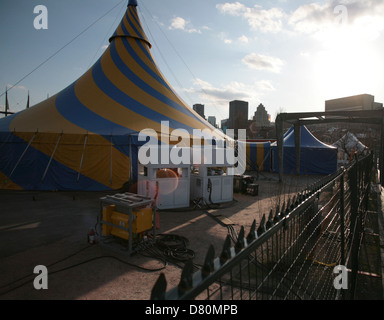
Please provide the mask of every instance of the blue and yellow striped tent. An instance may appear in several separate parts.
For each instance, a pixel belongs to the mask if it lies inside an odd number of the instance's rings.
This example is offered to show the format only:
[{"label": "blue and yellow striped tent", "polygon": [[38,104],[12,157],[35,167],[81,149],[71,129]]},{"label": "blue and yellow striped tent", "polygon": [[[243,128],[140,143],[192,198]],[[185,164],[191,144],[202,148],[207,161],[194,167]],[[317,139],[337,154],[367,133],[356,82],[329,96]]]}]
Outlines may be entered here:
[{"label": "blue and yellow striped tent", "polygon": [[247,142],[246,147],[246,153],[247,157],[246,162],[246,170],[251,171],[258,171],[263,172],[261,171],[269,172],[271,169],[271,142]]},{"label": "blue and yellow striped tent", "polygon": [[37,190],[113,190],[121,188],[124,184],[135,179],[137,172],[138,132],[149,127],[157,133],[161,133],[161,121],[168,121],[170,133],[174,129],[182,129],[191,134],[193,129],[203,129],[216,130],[179,98],[159,70],[150,52],[151,45],[144,32],[137,11],[137,0],[130,0],[125,14],[120,24],[110,39],[110,44],[99,60],[79,79],[54,96],[30,108],[16,114],[0,119],[0,189]]}]

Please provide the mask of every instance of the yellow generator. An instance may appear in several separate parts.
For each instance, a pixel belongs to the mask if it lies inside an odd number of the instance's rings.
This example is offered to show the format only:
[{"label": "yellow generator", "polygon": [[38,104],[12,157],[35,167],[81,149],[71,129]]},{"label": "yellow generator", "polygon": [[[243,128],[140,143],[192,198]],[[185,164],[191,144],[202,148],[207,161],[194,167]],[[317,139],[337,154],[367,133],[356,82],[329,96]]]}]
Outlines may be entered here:
[{"label": "yellow generator", "polygon": [[133,241],[140,240],[143,233],[151,230],[153,234],[153,239],[155,239],[155,216],[156,214],[152,199],[148,197],[130,193],[123,193],[121,194],[109,195],[101,198],[100,223],[102,236],[114,236],[128,241],[129,254],[133,253],[132,246]]},{"label": "yellow generator", "polygon": [[[129,218],[129,214],[123,213],[116,211],[116,205],[110,205],[103,208],[103,221],[109,224],[103,224],[102,233],[103,236],[113,235],[122,239],[129,240]],[[152,229],[153,225],[153,208],[144,208],[142,209],[134,209],[132,212],[132,235],[134,239],[138,234]]]}]

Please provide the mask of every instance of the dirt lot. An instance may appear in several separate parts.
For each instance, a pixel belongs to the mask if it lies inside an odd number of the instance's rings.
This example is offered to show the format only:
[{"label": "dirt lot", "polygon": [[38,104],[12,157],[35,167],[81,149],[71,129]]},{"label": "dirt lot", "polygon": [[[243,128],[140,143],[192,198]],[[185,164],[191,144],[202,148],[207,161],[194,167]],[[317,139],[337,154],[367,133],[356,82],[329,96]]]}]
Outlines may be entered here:
[{"label": "dirt lot", "polygon": [[[177,265],[169,263],[165,264],[153,251],[147,251],[129,256],[125,246],[115,242],[108,242],[97,236],[97,244],[89,245],[87,241],[88,230],[96,225],[100,207],[99,199],[106,193],[97,193],[51,192],[47,193],[27,192],[0,192],[0,277],[0,300],[8,299],[45,300],[49,299],[70,300],[148,300],[153,286],[161,273],[165,273],[168,290],[179,284],[182,262]],[[295,194],[319,178],[314,176],[291,177],[287,176],[284,184],[279,183],[277,175],[263,174],[258,178],[259,192],[256,196],[235,193],[233,203],[222,205],[220,209],[207,211],[200,209],[165,211],[160,212],[160,227],[156,234],[169,234],[185,237],[188,241],[188,247],[195,255],[194,262],[197,266],[202,264],[208,248],[212,243],[216,252],[220,252],[223,242],[229,231],[238,232],[243,225],[247,233],[254,219],[259,222],[263,214],[268,215],[271,209],[275,209],[277,204],[287,200],[288,194]],[[48,290],[36,290],[33,285],[34,279],[38,275],[33,273],[36,265],[45,265],[48,270]]]}]

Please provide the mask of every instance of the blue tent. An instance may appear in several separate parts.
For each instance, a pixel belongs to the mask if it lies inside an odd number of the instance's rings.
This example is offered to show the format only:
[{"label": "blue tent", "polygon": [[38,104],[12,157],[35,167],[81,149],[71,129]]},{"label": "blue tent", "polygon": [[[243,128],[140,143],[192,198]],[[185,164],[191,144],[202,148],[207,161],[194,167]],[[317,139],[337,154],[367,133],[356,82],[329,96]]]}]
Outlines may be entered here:
[{"label": "blue tent", "polygon": [[[312,134],[305,126],[302,126],[300,132],[301,132],[300,151],[300,174],[317,175],[327,175],[333,173],[337,170],[337,148],[326,144],[320,141],[315,137]],[[295,133],[292,126],[284,136],[283,143],[283,165],[285,174],[296,174],[296,162],[295,139]],[[275,142],[272,146],[273,166],[273,171],[278,172],[277,144]]]}]

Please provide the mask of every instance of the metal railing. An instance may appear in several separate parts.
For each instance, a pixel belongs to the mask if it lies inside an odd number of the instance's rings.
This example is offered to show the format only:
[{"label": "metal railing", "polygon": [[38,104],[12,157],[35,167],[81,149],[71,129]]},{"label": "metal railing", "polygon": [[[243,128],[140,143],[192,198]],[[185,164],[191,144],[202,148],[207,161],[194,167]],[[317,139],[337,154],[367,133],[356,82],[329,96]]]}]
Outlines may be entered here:
[{"label": "metal railing", "polygon": [[[367,209],[373,163],[373,153],[360,159],[356,159],[348,166],[317,182],[285,203],[282,207],[271,210],[268,216],[264,215],[259,224],[254,221],[250,230],[246,233],[242,226],[235,242],[228,236],[218,257],[211,245],[207,253],[201,270],[195,271],[192,261],[186,262],[181,275],[179,285],[167,292],[165,275],[161,274],[152,290],[151,300],[253,300],[276,299],[303,300],[318,299],[322,300],[353,299],[358,267],[358,258],[364,220]],[[335,287],[336,268],[342,265],[347,271],[347,285],[340,288]]]}]

